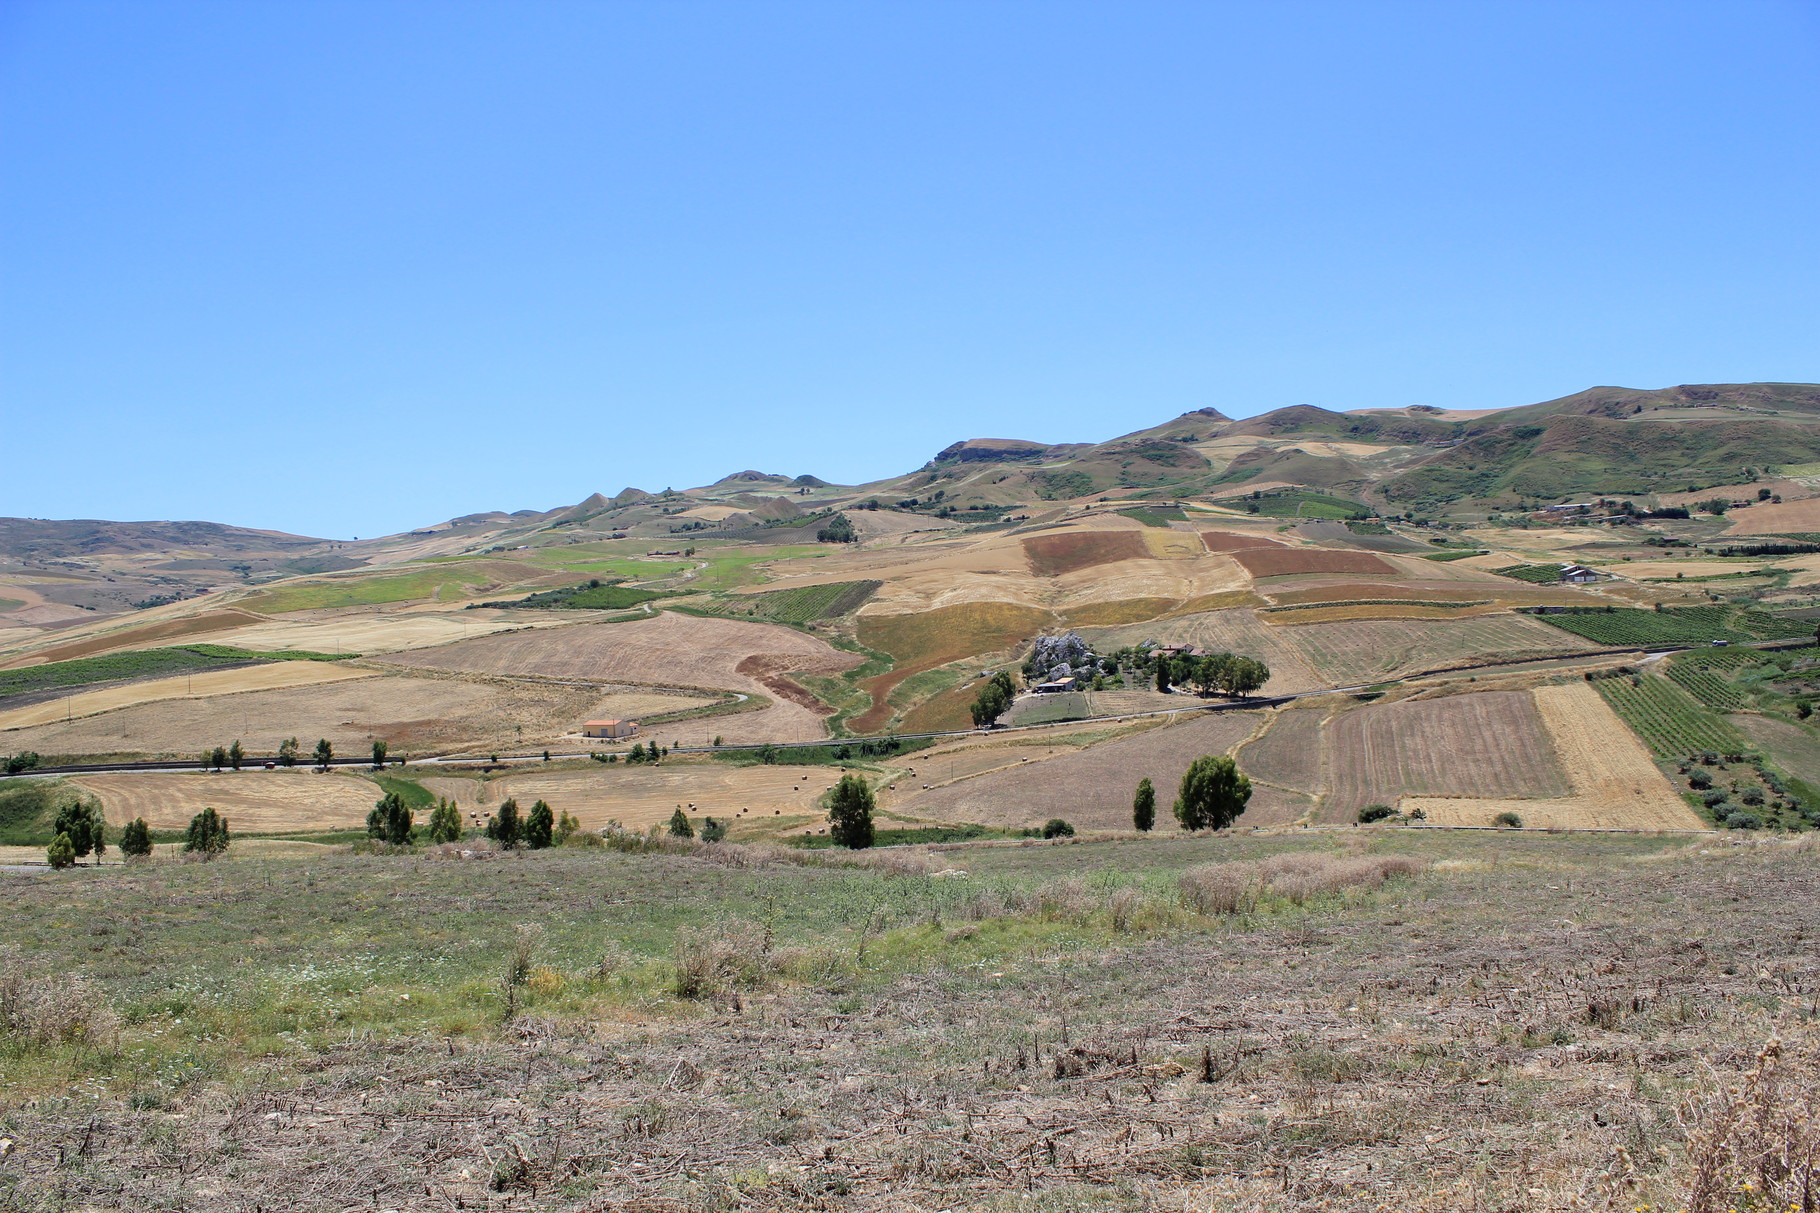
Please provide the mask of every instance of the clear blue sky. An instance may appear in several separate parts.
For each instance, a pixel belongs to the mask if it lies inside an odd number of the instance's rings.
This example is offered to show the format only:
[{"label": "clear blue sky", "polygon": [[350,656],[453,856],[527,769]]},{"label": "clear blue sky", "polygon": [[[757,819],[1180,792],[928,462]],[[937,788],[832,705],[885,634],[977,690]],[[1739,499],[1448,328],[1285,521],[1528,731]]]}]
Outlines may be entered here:
[{"label": "clear blue sky", "polygon": [[1820,378],[1820,9],[1812,0],[1243,3],[672,0],[664,3],[5,0],[0,13],[0,515],[206,519],[340,537],[374,535],[481,509],[551,508],[597,489],[686,487],[747,467],[854,482],[907,470],[958,437],[1101,440],[1207,404],[1239,416],[1282,405],[1495,407],[1528,403],[1599,385]]}]

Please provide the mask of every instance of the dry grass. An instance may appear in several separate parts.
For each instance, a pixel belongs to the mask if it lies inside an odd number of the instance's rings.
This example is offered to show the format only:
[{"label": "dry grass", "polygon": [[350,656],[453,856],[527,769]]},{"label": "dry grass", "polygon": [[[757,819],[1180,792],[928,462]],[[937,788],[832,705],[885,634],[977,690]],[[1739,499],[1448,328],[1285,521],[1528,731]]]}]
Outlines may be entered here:
[{"label": "dry grass", "polygon": [[1114,626],[1141,622],[1159,617],[1177,606],[1179,600],[1170,598],[1143,597],[1114,601],[1098,602],[1068,609],[1064,614],[1064,622],[1071,628],[1094,626]]},{"label": "dry grass", "polygon": [[753,828],[768,829],[771,818],[811,816],[820,825],[819,797],[840,777],[837,768],[800,766],[736,766],[720,763],[690,763],[658,766],[594,765],[591,769],[510,774],[488,780],[429,777],[422,782],[433,794],[449,796],[467,813],[486,816],[508,797],[526,806],[542,798],[557,812],[573,813],[587,830],[598,830],[613,820],[635,830],[666,822],[678,807],[698,821],[709,814],[731,824],[736,837]]},{"label": "dry grass", "polygon": [[325,617],[266,621],[222,635],[217,642],[262,651],[306,650],[331,653],[380,654],[441,645],[507,631],[575,624],[574,612],[481,609],[452,612],[414,607],[390,607],[341,612]]},{"label": "dry grass", "polygon": [[110,1049],[117,1040],[120,1024],[118,1015],[108,1007],[100,989],[80,974],[49,973],[28,964],[15,949],[0,950],[0,1046],[18,1049],[41,1049],[58,1045],[78,1045]]},{"label": "dry grass", "polygon": [[1378,583],[1344,583],[1272,589],[1267,595],[1274,604],[1327,603],[1337,604],[1362,599],[1384,598],[1442,602],[1486,602],[1495,596],[1487,591],[1492,588],[1478,584],[1463,586],[1456,582],[1444,583],[1403,581],[1394,584]]},{"label": "dry grass", "polygon": [[1422,671],[1569,652],[1588,647],[1578,638],[1533,619],[1507,614],[1465,619],[1363,621],[1304,625],[1280,629],[1283,644],[1292,645],[1316,676],[1315,686],[1343,686],[1367,684]]},{"label": "dry grass", "polygon": [[1004,602],[973,602],[912,614],[862,614],[857,622],[860,643],[891,655],[896,663],[891,671],[862,681],[860,685],[873,696],[873,706],[852,721],[853,730],[863,733],[881,728],[891,715],[889,692],[911,675],[967,657],[1004,651],[1043,631],[1054,622],[1048,612]]},{"label": "dry grass", "polygon": [[330,662],[312,661],[282,661],[234,669],[209,671],[188,676],[147,680],[99,690],[81,692],[62,698],[0,712],[0,730],[13,730],[78,717],[86,717],[135,705],[173,699],[206,698],[255,691],[317,685],[373,677],[375,672]]},{"label": "dry grass", "polygon": [[1256,908],[1263,897],[1274,897],[1298,906],[1351,889],[1374,890],[1393,877],[1408,877],[1420,873],[1426,865],[1409,856],[1341,856],[1311,852],[1296,852],[1273,856],[1260,862],[1229,862],[1204,865],[1188,869],[1177,881],[1182,903],[1196,912],[1211,915],[1247,914]]},{"label": "dry grass", "polygon": [[1788,1045],[1774,1038],[1757,1053],[1753,1066],[1733,1083],[1714,1081],[1715,1091],[1692,1102],[1682,1116],[1692,1168],[1686,1213],[1727,1213],[1740,1209],[1760,1209],[1768,1213],[1812,1213],[1820,1204],[1820,1051],[1810,1039]]},{"label": "dry grass", "polygon": [[1731,524],[1726,533],[1727,537],[1820,531],[1820,497],[1810,497],[1799,501],[1787,501],[1778,504],[1766,503],[1755,504],[1746,509],[1735,510],[1726,514]]},{"label": "dry grass", "polygon": [[[1569,796],[1518,800],[1492,798],[1408,797],[1401,806],[1406,813],[1421,810],[1432,824],[1489,826],[1500,813],[1514,812],[1526,827],[1572,829],[1701,830],[1709,828],[1678,795],[1653,762],[1647,750],[1590,685],[1578,682],[1536,689],[1531,693],[1547,732],[1547,743],[1533,752],[1557,755],[1573,789]],[[1482,697],[1468,696],[1426,702],[1445,703]]]},{"label": "dry grass", "polygon": [[1486,605],[1437,606],[1413,603],[1400,604],[1340,605],[1308,608],[1292,611],[1267,613],[1263,616],[1274,626],[1290,627],[1321,623],[1434,619],[1450,620],[1482,615],[1497,608]]}]

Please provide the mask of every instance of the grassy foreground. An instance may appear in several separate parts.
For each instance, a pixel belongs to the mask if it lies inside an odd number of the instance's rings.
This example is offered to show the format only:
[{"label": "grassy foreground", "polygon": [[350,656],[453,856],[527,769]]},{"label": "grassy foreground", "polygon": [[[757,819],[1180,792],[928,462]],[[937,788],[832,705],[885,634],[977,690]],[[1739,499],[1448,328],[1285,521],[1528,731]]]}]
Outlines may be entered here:
[{"label": "grassy foreground", "polygon": [[[1207,838],[977,845],[873,855],[868,867],[738,847],[638,854],[576,849],[463,858],[311,852],[5,878],[10,911],[0,928],[0,1137],[0,1209],[1390,1209],[1702,1208],[1694,1159],[1711,1159],[1721,1106],[1700,1101],[1751,1068],[1764,1041],[1780,1033],[1795,1058],[1817,1011],[1815,850],[1785,841],[1360,832],[1321,839]],[[1723,1198],[1737,1197],[1745,1170],[1719,1170]]]}]

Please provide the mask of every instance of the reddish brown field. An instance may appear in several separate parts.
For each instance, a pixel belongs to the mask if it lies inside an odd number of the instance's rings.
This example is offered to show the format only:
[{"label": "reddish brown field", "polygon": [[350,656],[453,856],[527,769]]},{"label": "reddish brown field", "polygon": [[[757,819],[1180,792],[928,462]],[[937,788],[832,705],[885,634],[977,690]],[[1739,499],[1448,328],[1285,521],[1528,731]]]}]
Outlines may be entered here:
[{"label": "reddish brown field", "polygon": [[1346,583],[1303,586],[1292,589],[1270,591],[1269,596],[1276,604],[1323,603],[1337,604],[1367,599],[1397,599],[1413,601],[1450,602],[1490,602],[1497,596],[1484,591],[1494,588],[1475,585],[1462,586],[1459,582],[1442,583]]},{"label": "reddish brown field", "polygon": [[1215,530],[1201,531],[1202,542],[1210,552],[1231,553],[1256,549],[1285,548],[1289,546],[1279,541],[1265,537]]},{"label": "reddish brown field", "polygon": [[1115,601],[1093,603],[1068,610],[1063,614],[1068,627],[1104,626],[1116,626],[1154,619],[1170,611],[1179,604],[1175,599],[1142,597]]},{"label": "reddish brown field", "polygon": [[1561,798],[1570,795],[1573,786],[1559,763],[1549,733],[1527,692],[1487,692],[1368,706],[1340,714],[1325,729],[1324,778],[1328,792],[1322,808],[1323,821],[1351,822],[1359,809],[1375,802],[1395,805],[1401,796]]},{"label": "reddish brown field", "polygon": [[1056,576],[1123,560],[1147,558],[1151,555],[1140,531],[1098,531],[1094,532],[1068,532],[1030,537],[1023,540],[1023,546],[1033,571],[1040,576]]},{"label": "reddish brown field", "polygon": [[[1082,829],[1130,829],[1132,796],[1139,779],[1149,776],[1158,793],[1158,830],[1173,831],[1170,807],[1181,778],[1191,760],[1204,754],[1224,754],[1251,734],[1264,721],[1257,712],[1239,711],[1195,715],[1178,723],[1049,758],[1040,747],[1031,746],[1031,762],[890,801],[892,813],[916,818],[1022,827],[1059,817]],[[1263,812],[1245,815],[1242,825],[1276,824],[1278,820]]]},{"label": "reddish brown field", "polygon": [[160,642],[196,636],[266,622],[265,617],[240,610],[223,609],[123,630],[68,643],[0,663],[0,668],[14,668],[91,656],[116,650],[151,647]]},{"label": "reddish brown field", "polygon": [[1396,575],[1398,570],[1380,557],[1367,552],[1320,549],[1263,549],[1236,552],[1234,557],[1254,577],[1331,573]]}]

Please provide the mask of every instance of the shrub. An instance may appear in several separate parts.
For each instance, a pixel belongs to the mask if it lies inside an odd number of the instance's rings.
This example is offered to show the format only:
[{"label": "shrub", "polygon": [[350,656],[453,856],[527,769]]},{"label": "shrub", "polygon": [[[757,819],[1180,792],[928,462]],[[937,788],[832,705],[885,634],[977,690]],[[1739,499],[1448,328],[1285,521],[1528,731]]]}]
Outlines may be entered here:
[{"label": "shrub", "polygon": [[1500,827],[1509,828],[1521,828],[1523,824],[1520,816],[1512,811],[1503,811],[1493,817],[1493,824]]},{"label": "shrub", "polygon": [[1748,812],[1738,811],[1728,815],[1722,820],[1727,829],[1740,830],[1757,830],[1763,828],[1763,821],[1758,815]]},{"label": "shrub", "polygon": [[1178,888],[1183,904],[1201,914],[1234,914],[1247,912],[1255,906],[1262,881],[1257,865],[1243,862],[1230,862],[1205,865],[1189,869],[1178,878]]},{"label": "shrub", "polygon": [[672,836],[678,838],[691,838],[695,837],[695,832],[684,811],[679,807],[674,812],[668,823],[668,833]]},{"label": "shrub", "polygon": [[96,987],[80,976],[45,976],[28,970],[17,952],[0,953],[0,1038],[15,1048],[41,1048],[61,1044],[85,1044],[96,1047],[112,1047],[120,1024],[117,1016],[105,1005]]},{"label": "shrub", "polygon": [[770,930],[760,924],[738,921],[724,921],[706,929],[685,928],[676,935],[673,953],[673,991],[679,998],[702,999],[741,988],[752,989],[766,984],[777,972]]},{"label": "shrub", "polygon": [[1367,824],[1396,817],[1398,813],[1392,806],[1380,803],[1366,806],[1358,811],[1357,819],[1360,824]]},{"label": "shrub", "polygon": [[1689,786],[1695,790],[1704,790],[1712,787],[1712,778],[1710,773],[1704,769],[1696,768],[1688,774]]},{"label": "shrub", "polygon": [[58,833],[47,849],[47,861],[53,869],[61,870],[74,865],[76,861],[74,845],[68,833]]},{"label": "shrub", "polygon": [[1713,789],[1705,792],[1701,798],[1703,804],[1709,808],[1713,808],[1728,801],[1728,793],[1718,789]]},{"label": "shrub", "polygon": [[1046,839],[1052,839],[1060,837],[1071,837],[1075,835],[1075,828],[1064,819],[1052,818],[1041,829],[1041,836]]},{"label": "shrub", "polygon": [[149,855],[152,850],[149,828],[142,816],[131,822],[123,829],[120,844],[121,853],[130,858],[139,858]]},{"label": "shrub", "polygon": [[710,816],[705,819],[700,835],[701,842],[710,844],[722,842],[726,838],[728,830],[727,823]]}]

